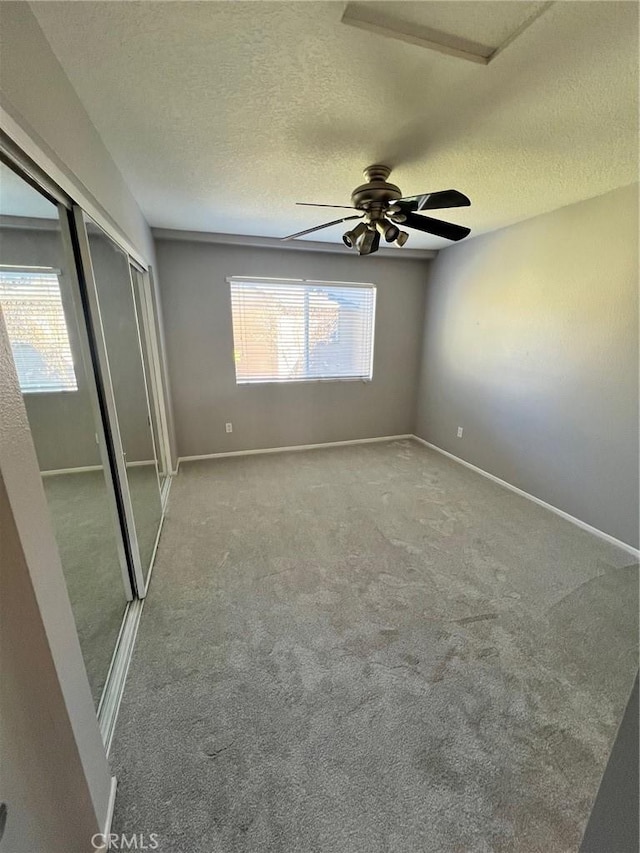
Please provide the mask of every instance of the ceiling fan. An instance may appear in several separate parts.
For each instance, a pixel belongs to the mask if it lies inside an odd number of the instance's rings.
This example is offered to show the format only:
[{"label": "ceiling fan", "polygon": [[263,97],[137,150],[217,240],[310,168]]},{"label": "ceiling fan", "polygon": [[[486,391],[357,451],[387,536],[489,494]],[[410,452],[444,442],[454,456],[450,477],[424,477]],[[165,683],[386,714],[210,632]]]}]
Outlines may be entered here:
[{"label": "ceiling fan", "polygon": [[350,206],[306,203],[297,204],[310,206],[356,209],[358,213],[289,235],[280,239],[288,240],[303,236],[339,223],[357,219],[361,220],[355,227],[345,233],[342,239],[347,247],[356,249],[360,255],[372,254],[379,249],[381,235],[387,243],[394,243],[401,247],[406,244],[410,234],[398,227],[400,225],[454,241],[462,240],[470,233],[470,229],[459,225],[421,215],[421,211],[467,206],[471,204],[469,198],[457,190],[448,190],[406,197],[402,197],[401,191],[396,185],[386,182],[392,170],[386,165],[371,165],[364,170],[364,176],[367,182],[357,187],[352,193]]}]

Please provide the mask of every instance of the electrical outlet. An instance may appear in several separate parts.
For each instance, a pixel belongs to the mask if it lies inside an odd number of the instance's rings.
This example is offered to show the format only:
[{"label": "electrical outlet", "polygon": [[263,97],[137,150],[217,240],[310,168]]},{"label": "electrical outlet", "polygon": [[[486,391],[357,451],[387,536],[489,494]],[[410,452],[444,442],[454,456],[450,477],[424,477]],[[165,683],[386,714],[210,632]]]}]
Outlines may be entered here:
[{"label": "electrical outlet", "polygon": [[225,426],[226,433],[232,433],[233,429],[233,427],[232,423],[226,423]]},{"label": "electrical outlet", "polygon": [[462,438],[463,434],[463,427],[459,426],[457,429],[457,436],[458,438]]}]

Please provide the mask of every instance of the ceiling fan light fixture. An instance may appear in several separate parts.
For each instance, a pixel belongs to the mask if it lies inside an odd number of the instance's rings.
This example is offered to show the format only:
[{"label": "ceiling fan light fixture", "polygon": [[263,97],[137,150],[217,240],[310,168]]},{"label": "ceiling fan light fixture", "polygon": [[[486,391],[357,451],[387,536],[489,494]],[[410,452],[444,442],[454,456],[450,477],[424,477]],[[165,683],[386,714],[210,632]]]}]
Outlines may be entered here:
[{"label": "ceiling fan light fixture", "polygon": [[396,245],[400,247],[404,246],[409,238],[408,232],[404,231],[399,231],[398,235],[395,241]]},{"label": "ceiling fan light fixture", "polygon": [[397,226],[385,219],[376,220],[375,226],[380,235],[389,243],[393,242],[397,239],[400,232]]},{"label": "ceiling fan light fixture", "polygon": [[364,233],[367,229],[366,223],[360,222],[352,230],[345,232],[342,238],[345,245],[349,248],[355,248],[358,240]]},{"label": "ceiling fan light fixture", "polygon": [[365,231],[357,242],[357,247],[359,255],[365,255],[374,253],[378,250],[380,241],[380,235],[376,230],[370,229],[365,227]]}]

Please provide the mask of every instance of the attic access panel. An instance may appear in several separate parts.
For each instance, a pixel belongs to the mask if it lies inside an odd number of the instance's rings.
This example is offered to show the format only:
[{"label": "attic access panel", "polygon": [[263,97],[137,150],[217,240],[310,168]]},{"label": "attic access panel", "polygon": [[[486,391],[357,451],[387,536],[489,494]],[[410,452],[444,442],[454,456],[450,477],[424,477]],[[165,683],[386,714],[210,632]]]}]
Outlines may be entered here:
[{"label": "attic access panel", "polygon": [[483,2],[404,2],[400,0],[385,2],[348,3],[341,22],[385,37],[391,38],[477,63],[487,65],[541,16],[554,3],[525,0],[521,2],[505,2],[501,0],[487,0]]}]

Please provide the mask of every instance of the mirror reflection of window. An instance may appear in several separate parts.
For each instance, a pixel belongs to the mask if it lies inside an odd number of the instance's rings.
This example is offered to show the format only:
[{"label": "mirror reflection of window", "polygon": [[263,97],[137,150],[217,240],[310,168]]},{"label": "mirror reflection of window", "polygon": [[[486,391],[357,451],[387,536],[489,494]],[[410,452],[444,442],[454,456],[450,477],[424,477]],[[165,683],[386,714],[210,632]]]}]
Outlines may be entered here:
[{"label": "mirror reflection of window", "polygon": [[67,325],[62,303],[58,273],[53,270],[18,270],[10,268],[0,268],[0,300],[22,392],[78,391]]}]

